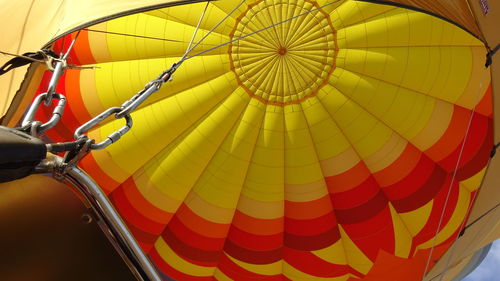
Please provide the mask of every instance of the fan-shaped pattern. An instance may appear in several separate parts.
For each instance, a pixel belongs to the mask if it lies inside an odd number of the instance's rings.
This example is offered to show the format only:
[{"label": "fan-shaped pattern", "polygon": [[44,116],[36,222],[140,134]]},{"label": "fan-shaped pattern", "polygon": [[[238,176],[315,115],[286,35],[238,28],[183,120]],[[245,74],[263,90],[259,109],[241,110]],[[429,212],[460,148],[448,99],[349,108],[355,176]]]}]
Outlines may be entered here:
[{"label": "fan-shaped pattern", "polygon": [[[200,279],[314,279],[344,280],[363,277],[390,257],[399,258],[419,268],[433,246],[445,250],[455,236],[482,178],[492,144],[492,116],[489,72],[483,69],[485,51],[482,43],[458,27],[429,15],[390,6],[353,1],[257,0],[241,7],[195,49],[193,54],[280,22],[285,22],[243,39],[188,60],[176,72],[173,79],[133,114],[134,126],[130,133],[104,151],[95,151],[82,161],[82,166],[108,194],[143,248],[163,273],[177,280]],[[69,108],[62,123],[49,136],[54,139],[70,139],[75,128],[107,107],[119,105],[183,55],[205,3],[161,9],[117,19],[83,30],[71,55],[72,63],[98,66],[92,70],[68,70],[58,90],[68,96]],[[198,40],[234,8],[236,1],[223,0],[209,3]],[[99,140],[123,125],[121,120],[113,120],[92,131],[89,136]],[[56,42],[55,49],[68,45],[69,39]]]}]

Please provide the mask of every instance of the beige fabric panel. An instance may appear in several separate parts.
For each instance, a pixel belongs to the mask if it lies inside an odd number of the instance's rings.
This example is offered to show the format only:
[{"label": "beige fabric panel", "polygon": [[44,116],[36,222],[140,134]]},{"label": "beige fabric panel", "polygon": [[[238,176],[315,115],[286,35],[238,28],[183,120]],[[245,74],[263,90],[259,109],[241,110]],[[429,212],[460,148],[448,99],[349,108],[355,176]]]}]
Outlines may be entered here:
[{"label": "beige fabric panel", "polygon": [[[460,272],[459,268],[463,267],[463,262],[468,261],[475,252],[492,242],[500,238],[500,207],[494,207],[499,203],[500,169],[500,154],[497,155],[491,162],[486,176],[467,224],[468,225],[477,220],[478,221],[467,229],[462,237],[459,238],[455,244],[434,267],[426,277],[425,281],[440,280],[434,278],[445,272],[444,280],[451,280]],[[488,214],[481,217],[484,213]]]},{"label": "beige fabric panel", "polygon": [[[90,22],[128,11],[159,5],[187,1],[177,0],[88,0],[84,1],[78,0],[0,0],[0,51],[17,54],[36,51],[55,38],[68,31]],[[4,115],[26,74],[27,67],[21,67],[0,77],[0,118]],[[13,57],[0,54],[0,66]]]},{"label": "beige fabric panel", "polygon": [[473,258],[474,254],[472,254],[462,260],[456,265],[454,267],[450,267],[444,276],[436,276],[432,279],[428,280],[429,281],[451,281],[462,272],[462,271],[468,264],[471,260]]},{"label": "beige fabric panel", "polygon": [[[500,209],[498,207],[480,220],[473,226],[468,229],[463,237],[461,237],[455,246],[451,260],[449,257],[451,250],[445,256],[433,269],[428,275],[427,280],[431,280],[431,276],[436,276],[445,270],[446,264],[449,260],[449,274],[442,280],[448,280],[448,277],[454,276],[452,272],[459,272],[452,269],[454,267],[460,268],[461,262],[468,260],[473,253],[495,240],[500,238]],[[492,161],[468,223],[472,222],[499,203],[500,199],[499,193],[500,179],[500,153],[498,153]],[[500,1],[492,0],[487,1],[490,9],[488,14],[484,14],[478,0],[468,0],[471,9],[483,38],[492,48],[500,44],[500,34],[497,27],[500,26]],[[491,68],[495,118],[495,134],[494,139],[495,143],[500,143],[500,100],[496,93],[500,86],[500,71],[499,54],[495,54]],[[445,0],[434,1],[398,0],[398,2],[428,2],[427,5],[437,4],[441,2],[455,3],[456,8],[459,3],[465,7],[464,1],[443,1]],[[468,28],[467,25],[462,25]]]},{"label": "beige fabric panel", "polygon": [[[500,32],[498,32],[498,28],[500,25],[500,1],[496,0],[487,0],[490,10],[488,14],[484,15],[478,0],[469,0],[470,5],[476,17],[477,21],[486,41],[491,48],[495,48],[500,42]],[[500,143],[500,113],[500,102],[495,93],[500,87],[500,51],[493,57],[492,73],[493,93],[495,117],[495,143]]]},{"label": "beige fabric panel", "polygon": [[[445,274],[442,280],[452,280],[461,270],[467,263],[475,252],[495,240],[493,237],[498,237],[500,226],[499,220],[500,214],[500,209],[496,209],[495,212],[491,213],[468,229],[465,233],[457,242],[441,259],[427,275],[425,281],[441,280],[439,278],[441,274]],[[491,231],[484,231],[489,229]]]}]

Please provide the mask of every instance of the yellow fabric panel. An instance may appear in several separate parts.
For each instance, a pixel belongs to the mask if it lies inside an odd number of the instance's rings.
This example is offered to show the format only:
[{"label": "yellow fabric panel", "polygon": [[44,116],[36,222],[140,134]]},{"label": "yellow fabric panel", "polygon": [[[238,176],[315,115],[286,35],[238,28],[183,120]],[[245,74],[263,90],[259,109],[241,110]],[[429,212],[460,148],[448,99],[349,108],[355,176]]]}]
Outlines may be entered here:
[{"label": "yellow fabric panel", "polygon": [[[336,123],[342,131],[344,135],[360,156],[361,158],[365,158],[379,150],[385,144],[392,134],[390,129],[380,122],[372,115],[364,110],[352,100],[348,99],[351,89],[342,83],[353,83],[359,85],[359,80],[353,77],[347,75],[339,77],[339,82],[336,83],[337,89],[330,86],[324,87],[332,90],[332,93],[319,99],[325,104]],[[336,108],[332,105],[342,104],[340,108]]]},{"label": "yellow fabric panel", "polygon": [[[484,48],[478,40],[454,26],[427,15],[390,6],[351,1],[341,1],[323,10],[332,14],[333,25],[338,29],[321,36],[299,38],[297,45],[311,43],[300,48],[298,57],[275,64],[276,58],[265,59],[250,52],[271,46],[276,57],[290,51],[277,45],[281,34],[265,31],[272,39],[262,40],[262,34],[186,61],[177,71],[172,83],[168,83],[133,114],[135,126],[121,141],[93,155],[102,173],[121,183],[132,176],[139,191],[150,203],[167,212],[174,214],[183,203],[199,218],[213,223],[230,224],[236,210],[251,217],[248,221],[271,219],[286,232],[284,225],[285,201],[306,202],[329,196],[324,178],[345,172],[363,161],[372,173],[383,170],[397,160],[409,142],[424,150],[432,146],[443,136],[453,113],[453,103],[472,109],[477,102],[476,84],[489,75],[476,73],[484,59]],[[158,10],[117,19],[92,27],[98,30],[125,34],[107,34],[89,31],[90,51],[98,62],[98,69],[81,71],[80,88],[85,106],[93,114],[106,107],[119,105],[184,54],[205,3]],[[341,239],[327,248],[313,252],[320,258],[336,264],[348,264],[365,275],[373,266],[372,256],[340,227]],[[432,208],[432,201],[414,212],[399,214],[390,206],[391,219],[385,223],[394,225],[395,255],[406,258],[412,246],[411,238],[425,226]],[[275,22],[281,15],[271,13],[261,20],[248,21],[244,16],[246,4],[221,26],[193,53],[229,40],[232,31],[244,33]],[[190,275],[229,278],[219,270],[195,265],[178,255],[161,239],[155,244],[162,257],[177,270]],[[282,273],[289,278],[301,280],[319,278],[304,273],[283,261],[267,265],[253,265],[234,260],[243,268],[265,275]],[[235,6],[234,0],[211,2],[197,40]],[[89,134],[99,141],[123,125],[123,120],[108,121]],[[329,28],[328,13],[318,13],[321,19],[316,23],[308,20],[299,24],[299,30],[315,31]],[[461,208],[442,232],[443,239],[458,226]],[[464,190],[479,181],[475,178],[461,183]],[[309,11],[315,6],[310,2],[300,0]],[[251,86],[243,74],[256,77]],[[279,95],[284,88],[289,95],[280,100]],[[353,208],[345,210],[345,214],[357,213]],[[351,276],[343,276],[330,280],[346,280]],[[235,48],[239,43],[248,41],[248,45]],[[140,229],[147,232],[147,221]],[[336,33],[339,48],[333,43]],[[319,6],[329,1],[320,0]],[[265,2],[254,2],[259,7]],[[308,81],[310,77],[322,79]]]},{"label": "yellow fabric panel", "polygon": [[322,160],[321,164],[323,168],[323,173],[325,177],[337,175],[342,173],[348,170],[357,165],[360,161],[359,156],[353,148],[349,148],[337,156],[323,161]]},{"label": "yellow fabric panel", "polygon": [[255,273],[265,275],[276,275],[281,274],[284,261],[280,261],[269,264],[252,264],[243,262],[238,260],[234,258],[229,255],[227,255],[229,258],[231,260],[242,268]]},{"label": "yellow fabric panel", "polygon": [[409,46],[436,46],[440,45],[445,46],[481,46],[482,44],[478,39],[456,27],[439,19],[414,11],[400,9],[396,9],[378,17],[372,18],[366,22],[354,25],[338,30],[338,38],[339,48],[352,48]]},{"label": "yellow fabric panel", "polygon": [[[223,11],[224,11],[225,14],[229,14],[235,7],[235,2],[233,1],[215,1],[211,3],[211,4]],[[241,5],[236,11],[231,17],[231,18],[235,19],[236,17],[244,12],[246,8],[245,5]]]},{"label": "yellow fabric panel", "polygon": [[263,121],[258,139],[253,154],[252,161],[249,167],[245,183],[242,190],[242,194],[258,201],[275,202],[281,202],[284,198],[284,192],[283,188],[284,182],[284,142],[284,123],[283,108],[276,106],[268,105],[266,109],[266,114]]},{"label": "yellow fabric panel", "polygon": [[[94,32],[91,31],[87,33],[89,37],[89,42],[93,42],[97,46],[101,46],[98,48],[92,48],[91,51],[92,55],[96,61],[101,62],[107,62],[112,61],[111,53],[110,55],[109,51],[109,47],[107,44],[107,34],[99,32]],[[104,22],[93,26],[88,29],[95,30],[103,30],[103,31],[107,29],[107,22]]]},{"label": "yellow fabric panel", "polygon": [[308,184],[313,182],[322,181],[323,177],[315,149],[304,114],[301,109],[300,105],[291,105],[285,107],[284,117],[285,129],[284,144],[286,148],[284,157],[285,173],[285,184],[290,184],[294,185],[301,184]]},{"label": "yellow fabric panel", "polygon": [[[379,119],[405,138],[410,139],[419,133],[428,122],[433,110],[435,102],[432,97],[422,94],[381,81],[381,80],[359,75],[346,70],[342,71],[338,70],[339,78],[334,78],[330,80],[332,85],[336,87],[363,109]],[[356,83],[357,87],[353,88],[349,87],[349,83]],[[392,106],[397,103],[399,106]]]},{"label": "yellow fabric panel", "polygon": [[[188,5],[184,5],[150,11],[145,13],[146,14],[155,16],[164,19],[192,26],[197,26],[200,16],[205,8],[206,3],[201,2]],[[212,2],[208,7],[206,13],[211,17],[205,17],[201,23],[195,42],[199,41],[204,35],[221,21],[227,14],[227,13],[216,6],[220,3],[218,2]],[[233,18],[229,17],[226,21],[213,31],[219,34],[229,34],[235,24],[235,20]],[[222,3],[230,3],[232,10],[235,4],[228,1],[222,1]],[[182,14],[182,18],[178,16]]]},{"label": "yellow fabric panel", "polygon": [[423,228],[428,220],[429,217],[432,210],[433,201],[428,201],[430,202],[417,210],[405,213],[398,213],[399,217],[410,232],[412,236],[416,236]]},{"label": "yellow fabric panel", "polygon": [[[0,29],[0,51],[18,54],[37,51],[42,48],[50,41],[75,28],[119,13],[155,5],[171,5],[179,0],[132,0],[128,1],[106,0],[91,0],[87,1],[71,0],[22,0],[16,1],[0,0],[0,25],[9,27]],[[23,67],[0,77],[0,87],[5,93],[0,99],[0,118],[4,115],[14,96],[25,77],[27,67]],[[13,57],[0,55],[0,66]],[[29,91],[28,95],[33,94]]]},{"label": "yellow fabric panel", "polygon": [[335,2],[331,0],[316,0],[315,2],[319,5],[317,6],[323,7],[322,10],[327,13],[329,14],[346,2],[348,1],[346,0],[336,0]]},{"label": "yellow fabric panel", "polygon": [[283,267],[282,271],[284,276],[292,280],[313,280],[334,281],[346,281],[351,277],[349,273],[343,276],[330,278],[324,278],[307,274],[295,268],[291,265],[284,261],[283,262]]},{"label": "yellow fabric panel", "polygon": [[[126,135],[116,145],[110,146],[106,149],[109,156],[98,163],[107,171],[107,162],[112,161],[130,175],[170,143],[175,140],[177,136],[182,134],[192,126],[203,116],[221,101],[225,97],[231,94],[235,90],[231,84],[227,85],[227,81],[231,81],[231,75],[222,76],[209,82],[183,92],[170,99],[166,99],[137,111],[132,115],[134,119],[134,128],[138,128]],[[115,130],[118,126],[122,126],[122,120],[117,120],[100,127],[100,136],[105,137]],[[168,124],[169,130],[163,130],[161,124]],[[155,138],[161,138],[163,142],[157,142]],[[154,119],[149,115],[153,113]],[[217,82],[222,79],[225,82]],[[114,176],[109,170],[111,176]]]},{"label": "yellow fabric panel", "polygon": [[227,99],[189,134],[164,158],[160,164],[146,167],[154,171],[152,175],[151,180],[161,187],[164,192],[176,200],[181,200],[186,196],[186,192],[193,187],[213,155],[218,149],[220,144],[227,135],[243,109],[244,109],[250,98],[243,93],[230,95]]},{"label": "yellow fabric panel", "polygon": [[148,175],[142,170],[137,171],[137,176],[134,176],[133,179],[139,191],[144,197],[148,201],[154,206],[163,211],[170,213],[175,213],[175,212],[181,204],[182,202],[178,200],[175,200],[162,192],[160,188],[150,181]]},{"label": "yellow fabric panel", "polygon": [[[211,222],[221,224],[230,224],[233,218],[235,208],[226,208],[215,205],[211,202],[214,198],[204,198],[197,194],[193,189],[193,188],[185,199],[184,202],[197,216]],[[229,198],[233,200],[229,202],[236,208],[237,198]],[[219,195],[220,193],[216,193]]]},{"label": "yellow fabric panel", "polygon": [[483,180],[484,176],[486,172],[486,167],[478,173],[472,177],[466,180],[460,182],[460,186],[465,188],[470,192],[472,192],[479,189]]},{"label": "yellow fabric panel", "polygon": [[240,194],[241,188],[245,180],[246,174],[259,133],[259,128],[264,116],[264,108],[262,105],[249,103],[240,119],[211,160],[203,174],[193,188],[193,191],[212,204],[224,208],[230,208],[235,209]]},{"label": "yellow fabric panel", "polygon": [[364,274],[365,274],[369,271],[373,264],[363,253],[349,237],[339,224],[339,229],[341,236],[341,240],[343,244],[344,249],[348,264],[349,265],[356,270]]},{"label": "yellow fabric panel", "polygon": [[396,7],[388,5],[374,5],[371,3],[365,2],[351,1],[347,1],[340,6],[331,13],[332,21],[333,25],[337,30],[340,29],[357,24],[358,23],[395,9]]},{"label": "yellow fabric panel", "polygon": [[326,248],[312,252],[313,254],[330,263],[335,264],[342,265],[346,265],[347,263],[347,259],[344,250],[343,240],[338,240],[337,242],[331,245]]},{"label": "yellow fabric panel", "polygon": [[[319,160],[322,161],[330,159],[339,155],[347,150],[350,146],[349,142],[345,138],[340,130],[333,120],[323,104],[319,101],[318,97],[312,97],[302,103],[302,110],[308,124],[308,129],[314,144],[316,153]],[[330,169],[324,169],[322,162],[323,172]]]},{"label": "yellow fabric panel", "polygon": [[471,198],[471,194],[467,189],[463,188],[459,188],[459,192],[458,201],[454,211],[449,221],[444,225],[442,225],[440,230],[436,237],[432,238],[418,246],[419,249],[425,249],[430,248],[441,243],[452,236],[462,223],[466,215]]},{"label": "yellow fabric panel", "polygon": [[422,151],[425,151],[437,142],[447,129],[450,123],[454,110],[454,105],[438,100],[434,102],[433,110],[429,119],[429,120],[418,134],[409,141]]},{"label": "yellow fabric panel", "polygon": [[392,133],[391,137],[388,140],[385,145],[380,148],[381,149],[363,160],[369,168],[374,173],[382,170],[390,165],[399,158],[406,148],[408,144],[408,142],[396,133]]},{"label": "yellow fabric panel", "polygon": [[[435,0],[431,1],[425,0],[390,0],[389,2],[399,3],[427,11],[448,19],[458,24],[479,37],[483,38],[482,31],[479,27],[477,22],[474,18],[482,12],[479,11],[473,14],[471,7],[475,4],[480,5],[478,1],[458,0],[451,1],[449,0]],[[494,1],[490,1],[490,5],[491,7]]]},{"label": "yellow fabric panel", "polygon": [[[315,182],[304,184],[285,184],[285,200],[293,202],[307,202],[317,200],[322,198],[328,195],[329,193],[323,177]],[[316,168],[319,170],[321,169],[318,164]],[[287,172],[284,173],[287,174]]]},{"label": "yellow fabric panel", "polygon": [[168,261],[169,265],[178,270],[182,272],[189,272],[190,275],[203,277],[204,276],[212,276],[214,271],[214,267],[205,267],[196,265],[188,262],[177,255],[168,245],[163,239],[162,237],[159,237],[155,244],[155,246],[159,254],[163,259],[163,260]]},{"label": "yellow fabric panel", "polygon": [[216,268],[214,273],[213,276],[216,280],[221,281],[231,281],[233,280],[226,275],[220,270],[217,268]]},{"label": "yellow fabric panel", "polygon": [[471,47],[472,65],[470,74],[470,78],[462,96],[455,103],[466,108],[473,108],[477,103],[481,101],[484,96],[487,92],[487,88],[491,85],[491,75],[489,75],[489,69],[484,67],[484,63],[480,59],[485,57],[485,51],[484,47]]},{"label": "yellow fabric panel", "polygon": [[[117,182],[121,182],[130,177],[131,173],[122,168],[118,163],[111,159],[110,154],[105,150],[98,150],[93,153],[93,157],[98,165],[105,165],[103,169],[110,178]],[[107,135],[101,135],[101,130],[97,131],[93,131],[88,134],[89,138],[101,140],[105,139]],[[113,131],[113,127],[109,126],[109,130],[108,133],[111,133]]]},{"label": "yellow fabric panel", "polygon": [[[136,93],[138,89],[142,89],[153,77],[157,77],[163,70],[171,66],[179,58],[170,58],[166,59],[160,59],[138,60],[98,64],[99,69],[95,70],[95,82],[87,79],[82,80],[82,84],[95,84],[102,106],[107,107],[120,105]],[[204,57],[198,57],[184,63],[184,66],[175,73],[175,83],[167,83],[157,92],[146,101],[142,106],[153,103],[186,90],[190,89],[214,79],[219,78],[230,71],[227,57],[223,56],[208,56]],[[227,80],[217,83],[226,84],[231,83],[234,78],[228,75]],[[108,80],[112,76],[112,83]]]},{"label": "yellow fabric panel", "polygon": [[[196,27],[173,21],[167,20],[145,14],[137,14],[126,17],[116,19],[108,22],[106,26],[106,31],[111,33],[140,34],[145,37],[156,38],[167,38],[164,40],[154,40],[147,38],[141,38],[130,36],[121,36],[114,34],[107,34],[107,45],[114,61],[147,58],[153,58],[164,57],[165,55],[181,57],[185,53]],[[220,34],[212,34],[204,40],[204,44],[200,44],[196,50],[201,51],[229,40],[229,38]],[[208,54],[221,54],[226,52],[225,48],[218,48]]]},{"label": "yellow fabric panel", "polygon": [[412,236],[408,227],[404,222],[399,216],[399,215],[392,205],[393,204],[389,204],[389,207],[392,219],[395,238],[394,237],[395,245],[395,255],[402,258],[408,258],[411,250],[412,244],[412,240],[413,236]]},{"label": "yellow fabric panel", "polygon": [[[448,71],[447,75],[440,75],[436,77],[437,81],[430,90],[430,95],[449,102],[454,103],[460,98],[461,93],[463,93],[467,85],[468,78],[472,69],[472,56],[470,48],[449,47],[442,55],[440,59],[446,61],[441,65],[449,67],[443,71]],[[471,108],[474,106],[468,105],[467,108]]]},{"label": "yellow fabric panel", "polygon": [[[245,195],[244,196],[244,192],[251,193],[244,187],[241,195],[238,202],[238,210],[243,213],[249,216],[259,219],[276,219],[284,217],[284,192],[282,189],[281,192],[277,191],[273,194],[270,194],[277,200],[271,201],[257,200]],[[266,198],[261,194],[257,194],[264,198]],[[282,200],[278,200],[279,197]]]},{"label": "yellow fabric panel", "polygon": [[[353,49],[341,50],[339,54],[339,62],[338,67],[343,68],[371,80],[375,80],[396,88],[402,88],[423,96],[427,96],[458,104],[471,110],[477,102],[477,98],[472,101],[469,96],[477,97],[478,89],[470,89],[470,85],[477,85],[479,79],[485,76],[478,73],[470,83],[469,78],[473,69],[479,70],[481,63],[479,57],[484,56],[484,52],[478,51],[474,52],[468,47],[420,47],[416,48],[398,47],[392,48],[370,48],[366,50]],[[479,91],[482,95],[485,89]],[[488,81],[483,81],[486,86]],[[475,65],[471,65],[474,60]]]},{"label": "yellow fabric panel", "polygon": [[80,73],[80,80],[85,82],[80,83],[80,91],[87,93],[81,97],[87,108],[88,113],[92,116],[96,116],[103,112],[106,108],[102,104],[98,95],[96,85],[96,72],[89,70],[81,70]]}]

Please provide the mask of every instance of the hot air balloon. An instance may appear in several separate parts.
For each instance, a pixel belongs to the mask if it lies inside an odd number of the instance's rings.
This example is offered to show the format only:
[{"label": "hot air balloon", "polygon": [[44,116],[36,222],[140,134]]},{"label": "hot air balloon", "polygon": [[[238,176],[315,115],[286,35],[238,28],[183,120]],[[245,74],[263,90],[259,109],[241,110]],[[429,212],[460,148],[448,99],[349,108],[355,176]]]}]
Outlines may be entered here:
[{"label": "hot air balloon", "polygon": [[[44,136],[46,142],[66,142],[74,140],[74,131],[106,109],[122,105],[167,68],[169,80],[132,113],[133,128],[118,140],[107,137],[125,126],[124,120],[110,118],[81,130],[97,143],[113,144],[91,152],[78,163],[109,198],[145,254],[149,255],[164,280],[423,280],[448,269],[453,253],[446,252],[444,266],[434,266],[449,248],[465,236],[472,207],[479,202],[482,180],[495,182],[495,173],[487,170],[497,137],[494,128],[492,74],[490,66],[494,53],[466,1],[425,1],[224,0],[216,1],[150,1],[150,5],[114,3],[114,11],[90,4],[72,3],[62,12],[61,23],[36,39],[37,48],[49,48],[56,54],[66,53],[69,66],[59,80],[55,91],[65,97],[68,105],[60,122]],[[43,63],[31,66],[25,79],[13,78],[22,87],[10,86],[4,124],[16,125],[35,96],[46,91],[52,74]],[[473,213],[474,220],[497,207],[499,193],[492,188],[485,212]],[[50,120],[54,107],[40,107],[35,120]]]}]

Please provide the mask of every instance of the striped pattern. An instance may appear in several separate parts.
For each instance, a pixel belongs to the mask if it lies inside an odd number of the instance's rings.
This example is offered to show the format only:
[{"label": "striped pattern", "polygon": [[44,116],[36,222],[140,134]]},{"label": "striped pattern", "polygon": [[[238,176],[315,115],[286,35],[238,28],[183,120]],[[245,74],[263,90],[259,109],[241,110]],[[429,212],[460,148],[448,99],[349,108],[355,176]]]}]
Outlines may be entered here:
[{"label": "striped pattern", "polygon": [[[134,126],[130,133],[104,151],[95,151],[80,164],[108,194],[143,248],[165,275],[177,280],[322,280],[419,280],[430,249],[436,246],[432,260],[438,259],[454,239],[482,179],[492,145],[492,116],[490,74],[484,67],[485,50],[482,43],[454,25],[428,15],[395,7],[352,1],[340,1],[307,16],[326,18],[321,32],[331,35],[314,39],[318,26],[303,29],[300,20],[276,27],[253,38],[214,50],[185,62],[165,86],[133,114]],[[69,106],[62,123],[48,134],[53,140],[69,140],[76,127],[108,107],[119,105],[183,55],[205,3],[157,10],[116,19],[82,31],[70,59],[72,63],[99,66],[94,70],[70,70],[62,79],[58,90],[68,96]],[[271,22],[281,21],[304,10],[322,6],[329,1],[293,0],[260,0],[242,7],[201,44],[193,53],[207,49]],[[269,65],[250,69],[248,60],[259,66],[260,56],[250,57],[252,40],[259,41],[254,51],[258,53],[280,38],[271,34],[284,29],[304,42],[302,62],[277,69]],[[209,3],[207,15],[201,26],[200,38],[237,4],[232,0],[223,0]],[[98,141],[122,126],[123,120],[109,120],[88,134]],[[323,65],[308,64],[310,52],[324,57]],[[267,19],[249,29],[241,28],[243,22],[249,26],[260,17]],[[53,48],[60,49],[69,43],[70,37],[58,41]],[[280,53],[282,45],[273,46],[274,57],[292,55]],[[443,207],[442,227],[436,235]],[[327,83],[309,82],[314,77]],[[242,71],[253,77],[242,78]],[[272,89],[282,89],[272,96]],[[251,13],[261,14],[247,19]]]}]

